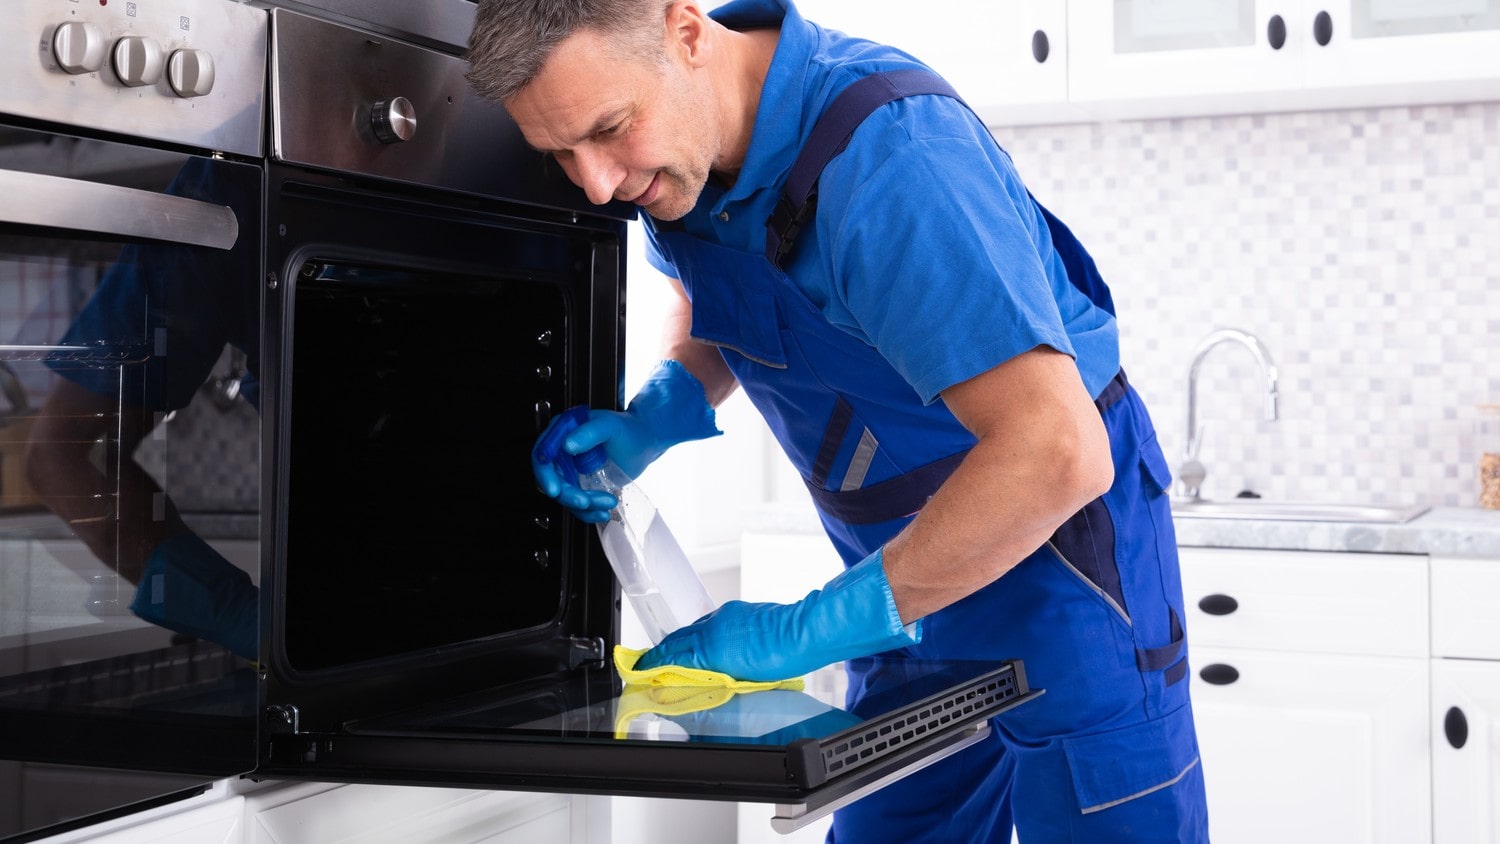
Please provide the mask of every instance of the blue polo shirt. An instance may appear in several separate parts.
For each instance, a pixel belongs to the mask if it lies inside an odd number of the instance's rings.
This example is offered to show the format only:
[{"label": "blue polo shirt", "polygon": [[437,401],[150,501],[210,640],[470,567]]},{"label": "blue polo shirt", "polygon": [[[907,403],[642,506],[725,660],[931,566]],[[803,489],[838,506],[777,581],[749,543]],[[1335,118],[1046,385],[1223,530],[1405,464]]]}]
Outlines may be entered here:
[{"label": "blue polo shirt", "polygon": [[[814,226],[803,232],[786,273],[793,284],[832,324],[879,351],[928,404],[944,390],[1040,345],[1074,356],[1086,387],[1096,396],[1120,368],[1116,321],[1071,285],[1042,216],[1005,153],[974,114],[953,98],[922,94],[890,103],[869,116],[821,176]],[[780,38],[760,98],[747,157],[735,183],[727,188],[713,178],[682,224],[694,236],[749,253],[764,253],[765,225],[794,159],[826,105],[854,80],[874,72],[922,66],[915,58],[898,50],[816,26],[784,0],[732,0],[711,15],[732,30],[780,27]],[[676,278],[678,272],[655,247],[653,228],[647,224],[648,258],[663,272]]]}]

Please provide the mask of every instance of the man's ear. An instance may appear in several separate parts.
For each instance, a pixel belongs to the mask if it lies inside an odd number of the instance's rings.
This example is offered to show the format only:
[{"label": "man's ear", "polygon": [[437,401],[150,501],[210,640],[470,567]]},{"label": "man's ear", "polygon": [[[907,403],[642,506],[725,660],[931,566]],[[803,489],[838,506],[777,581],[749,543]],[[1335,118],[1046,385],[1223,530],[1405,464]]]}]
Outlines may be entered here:
[{"label": "man's ear", "polygon": [[712,51],[711,23],[698,0],[676,0],[668,7],[666,17],[667,45],[670,52],[694,67],[700,67],[706,64]]}]

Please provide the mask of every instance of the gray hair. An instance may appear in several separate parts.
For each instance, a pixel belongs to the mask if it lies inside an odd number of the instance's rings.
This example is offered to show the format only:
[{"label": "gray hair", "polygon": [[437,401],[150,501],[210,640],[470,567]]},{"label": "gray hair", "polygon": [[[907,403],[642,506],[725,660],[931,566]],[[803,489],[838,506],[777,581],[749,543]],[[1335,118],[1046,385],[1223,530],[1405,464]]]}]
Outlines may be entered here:
[{"label": "gray hair", "polygon": [[623,57],[649,58],[660,62],[663,57],[665,11],[674,0],[480,0],[466,56],[470,65],[465,77],[482,97],[505,102],[534,80],[552,51],[570,36],[584,29],[607,35]]}]

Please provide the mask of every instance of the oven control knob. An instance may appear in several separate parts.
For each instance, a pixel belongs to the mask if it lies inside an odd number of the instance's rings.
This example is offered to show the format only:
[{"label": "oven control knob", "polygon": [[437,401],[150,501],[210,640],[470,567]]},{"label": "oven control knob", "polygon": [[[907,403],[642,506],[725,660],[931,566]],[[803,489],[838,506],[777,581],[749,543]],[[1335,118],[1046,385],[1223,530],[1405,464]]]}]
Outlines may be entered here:
[{"label": "oven control knob", "polygon": [[215,79],[215,66],[211,55],[206,51],[190,49],[181,49],[172,53],[167,62],[167,78],[170,86],[180,97],[187,98],[205,96],[212,90]]},{"label": "oven control knob", "polygon": [[82,74],[96,71],[102,66],[106,50],[106,39],[98,27],[91,23],[80,21],[71,21],[59,25],[54,32],[52,40],[53,54],[59,66],[68,74]]},{"label": "oven control knob", "polygon": [[161,77],[165,61],[162,48],[155,40],[142,36],[124,36],[117,40],[114,46],[112,57],[113,68],[118,78],[124,85],[132,87],[154,85]]},{"label": "oven control knob", "polygon": [[378,102],[372,107],[371,122],[373,131],[377,139],[383,144],[392,144],[410,140],[415,134],[417,123],[414,108],[407,98],[400,96]]}]

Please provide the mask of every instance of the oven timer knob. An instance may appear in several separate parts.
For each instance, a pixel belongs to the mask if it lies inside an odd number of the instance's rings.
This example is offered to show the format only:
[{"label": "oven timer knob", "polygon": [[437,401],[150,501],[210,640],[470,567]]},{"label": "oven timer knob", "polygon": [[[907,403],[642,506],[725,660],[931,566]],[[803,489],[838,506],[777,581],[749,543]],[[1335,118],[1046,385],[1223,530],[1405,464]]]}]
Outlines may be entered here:
[{"label": "oven timer knob", "polygon": [[102,66],[106,49],[106,40],[99,28],[91,23],[80,21],[70,21],[57,26],[52,38],[52,47],[54,58],[61,69],[70,74],[82,74],[96,71]]},{"label": "oven timer knob", "polygon": [[112,55],[112,65],[117,76],[124,85],[131,87],[154,85],[161,77],[165,61],[161,46],[153,39],[142,36],[124,36],[116,41]]},{"label": "oven timer knob", "polygon": [[378,102],[372,107],[371,118],[372,129],[377,139],[383,144],[392,144],[410,140],[415,134],[417,123],[414,107],[407,98],[400,96]]},{"label": "oven timer knob", "polygon": [[206,96],[212,90],[215,80],[215,66],[211,55],[206,51],[191,49],[179,49],[172,54],[167,63],[167,77],[169,85],[178,96],[185,98]]}]

